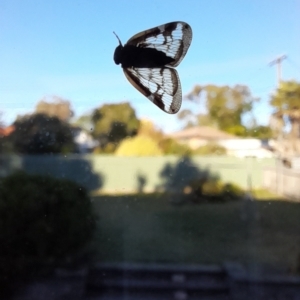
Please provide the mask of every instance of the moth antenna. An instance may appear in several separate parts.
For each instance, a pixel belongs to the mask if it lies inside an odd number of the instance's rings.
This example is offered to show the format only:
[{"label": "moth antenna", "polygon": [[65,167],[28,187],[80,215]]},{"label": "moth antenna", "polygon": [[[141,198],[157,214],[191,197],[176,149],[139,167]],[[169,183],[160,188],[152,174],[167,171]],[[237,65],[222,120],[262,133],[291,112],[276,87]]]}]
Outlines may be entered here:
[{"label": "moth antenna", "polygon": [[117,38],[119,42],[120,46],[123,46],[119,38],[115,32],[113,32]]}]

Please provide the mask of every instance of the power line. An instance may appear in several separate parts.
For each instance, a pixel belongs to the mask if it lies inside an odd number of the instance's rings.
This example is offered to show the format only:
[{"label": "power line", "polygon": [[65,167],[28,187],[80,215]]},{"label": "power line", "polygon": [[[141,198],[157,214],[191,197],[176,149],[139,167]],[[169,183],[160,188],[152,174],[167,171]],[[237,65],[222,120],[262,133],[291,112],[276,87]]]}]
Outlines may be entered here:
[{"label": "power line", "polygon": [[294,61],[292,61],[289,57],[287,60],[290,64],[291,65],[300,72],[300,66]]}]

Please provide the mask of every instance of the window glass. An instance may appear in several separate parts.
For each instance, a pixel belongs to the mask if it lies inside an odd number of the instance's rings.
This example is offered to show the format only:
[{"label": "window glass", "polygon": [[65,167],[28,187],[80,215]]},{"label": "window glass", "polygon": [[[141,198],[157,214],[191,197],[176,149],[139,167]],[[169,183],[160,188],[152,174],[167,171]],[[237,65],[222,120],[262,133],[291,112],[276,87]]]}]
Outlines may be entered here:
[{"label": "window glass", "polygon": [[1,299],[133,299],[240,299],[271,299],[295,299],[300,293],[300,159],[299,125],[300,119],[300,78],[299,1],[189,1],[185,2],[163,1],[35,1],[5,0],[0,3],[0,286]]}]

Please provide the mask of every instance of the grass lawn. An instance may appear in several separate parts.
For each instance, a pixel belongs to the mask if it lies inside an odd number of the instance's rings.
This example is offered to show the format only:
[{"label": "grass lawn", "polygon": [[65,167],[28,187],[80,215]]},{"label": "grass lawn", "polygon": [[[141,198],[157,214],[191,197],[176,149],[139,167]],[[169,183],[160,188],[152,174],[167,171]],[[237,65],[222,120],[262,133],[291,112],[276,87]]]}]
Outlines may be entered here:
[{"label": "grass lawn", "polygon": [[127,195],[125,196],[98,196],[93,198],[94,205],[99,217],[97,234],[94,240],[93,245],[96,250],[96,260],[103,262],[147,262],[184,264],[234,262],[249,263],[262,263],[282,268],[295,268],[297,257],[300,253],[300,204],[280,200],[248,201],[243,200],[227,203],[213,203],[172,205],[165,195]]}]

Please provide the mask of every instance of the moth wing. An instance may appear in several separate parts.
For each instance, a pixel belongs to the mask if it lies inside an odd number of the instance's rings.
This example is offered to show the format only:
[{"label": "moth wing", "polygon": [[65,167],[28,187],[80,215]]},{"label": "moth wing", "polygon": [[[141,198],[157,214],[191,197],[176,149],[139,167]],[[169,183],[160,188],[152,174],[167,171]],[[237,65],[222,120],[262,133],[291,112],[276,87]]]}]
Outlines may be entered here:
[{"label": "moth wing", "polygon": [[184,22],[172,22],[165,24],[140,32],[128,40],[127,45],[134,45],[138,47],[147,48],[153,48],[159,51],[163,52],[168,56],[174,59],[174,61],[168,65],[175,67],[179,65],[182,60],[185,56],[188,50],[192,40],[192,31],[191,26]]},{"label": "moth wing", "polygon": [[181,106],[182,98],[182,94],[180,80],[178,74],[176,70],[172,68],[164,67],[166,68],[124,68],[123,70],[128,81],[139,91],[157,106],[165,112],[170,114],[174,114],[178,112]]}]

